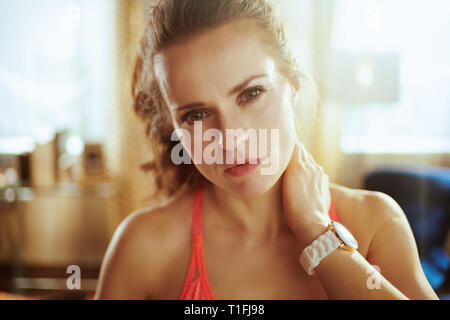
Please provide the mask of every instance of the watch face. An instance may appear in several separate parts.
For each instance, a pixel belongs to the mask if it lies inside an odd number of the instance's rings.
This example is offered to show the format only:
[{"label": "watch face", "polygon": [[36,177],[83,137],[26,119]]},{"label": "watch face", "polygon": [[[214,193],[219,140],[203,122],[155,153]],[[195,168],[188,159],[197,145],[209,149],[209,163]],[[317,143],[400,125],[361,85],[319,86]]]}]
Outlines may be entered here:
[{"label": "watch face", "polygon": [[358,244],[356,240],[353,236],[348,229],[341,224],[337,222],[333,221],[334,228],[337,234],[341,239],[344,243],[346,245],[356,250],[358,248]]}]

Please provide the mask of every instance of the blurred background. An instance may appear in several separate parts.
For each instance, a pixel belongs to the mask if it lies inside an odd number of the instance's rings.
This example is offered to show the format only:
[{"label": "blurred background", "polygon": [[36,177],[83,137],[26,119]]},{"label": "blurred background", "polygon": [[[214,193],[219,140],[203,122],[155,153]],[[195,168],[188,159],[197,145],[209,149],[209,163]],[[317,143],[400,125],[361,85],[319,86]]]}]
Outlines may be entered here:
[{"label": "blurred background", "polygon": [[[3,298],[90,298],[94,292],[102,259],[115,228],[131,212],[162,200],[150,196],[156,190],[151,174],[145,173],[139,168],[152,157],[142,124],[133,112],[130,91],[130,73],[139,37],[142,33],[144,7],[152,1],[138,0],[0,0],[0,291]],[[446,0],[415,1],[407,0],[386,1],[316,0],[278,0],[279,5],[291,46],[303,69],[317,84],[320,97],[316,121],[303,140],[318,163],[324,167],[332,182],[348,187],[381,191],[393,197],[405,211],[417,242],[422,265],[429,282],[442,299],[450,293],[449,275],[450,256],[450,59],[450,2]],[[81,270],[81,290],[67,290],[68,265],[78,265]]]}]

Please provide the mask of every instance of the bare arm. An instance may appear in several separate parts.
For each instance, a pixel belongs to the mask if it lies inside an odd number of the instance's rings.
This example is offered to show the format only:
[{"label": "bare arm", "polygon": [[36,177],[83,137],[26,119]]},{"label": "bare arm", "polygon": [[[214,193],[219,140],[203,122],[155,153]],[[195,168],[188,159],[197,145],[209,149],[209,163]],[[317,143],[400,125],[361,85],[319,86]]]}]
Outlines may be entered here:
[{"label": "bare arm", "polygon": [[[371,212],[375,212],[383,218],[377,224],[377,230],[369,248],[369,252],[367,260],[358,252],[351,253],[340,249],[335,251],[322,260],[314,271],[330,299],[439,299],[426,279],[421,267],[416,244],[411,230],[404,213],[398,204],[390,197],[382,193],[377,192],[369,197],[367,207]],[[380,272],[376,271],[378,266]]]}]

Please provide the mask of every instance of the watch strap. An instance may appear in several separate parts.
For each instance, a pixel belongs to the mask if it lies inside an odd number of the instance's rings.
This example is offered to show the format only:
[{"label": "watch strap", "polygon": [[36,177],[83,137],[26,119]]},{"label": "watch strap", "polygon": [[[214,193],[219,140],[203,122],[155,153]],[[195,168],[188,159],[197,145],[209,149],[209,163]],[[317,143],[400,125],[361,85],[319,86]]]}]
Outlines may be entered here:
[{"label": "watch strap", "polygon": [[340,241],[333,231],[329,229],[315,240],[307,247],[305,248],[300,256],[299,261],[302,266],[308,275],[314,275],[314,269],[320,262],[325,257],[336,249],[341,245]]}]

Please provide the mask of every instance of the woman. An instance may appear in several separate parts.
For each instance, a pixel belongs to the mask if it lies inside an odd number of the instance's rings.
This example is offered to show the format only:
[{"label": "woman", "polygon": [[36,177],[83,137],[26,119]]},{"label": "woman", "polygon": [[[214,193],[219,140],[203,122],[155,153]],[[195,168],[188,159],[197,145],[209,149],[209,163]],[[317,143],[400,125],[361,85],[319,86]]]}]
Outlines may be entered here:
[{"label": "woman", "polygon": [[[267,0],[168,0],[160,2],[149,11],[150,16],[136,64],[133,85],[136,112],[147,122],[147,131],[155,148],[154,168],[160,188],[170,195],[177,194],[173,201],[159,208],[143,209],[129,215],[117,229],[105,256],[95,298],[101,299],[438,299],[422,271],[415,242],[405,215],[395,201],[383,193],[351,189],[328,182],[328,177],[308,152],[296,133],[300,122],[295,122],[294,107],[306,90],[301,73],[287,50],[282,26]],[[331,220],[338,221],[348,229],[357,241],[357,250],[332,249],[315,267],[312,276],[298,259],[314,241],[327,233]],[[240,129],[258,131],[258,139],[262,141],[261,129],[278,136],[262,148],[266,156],[254,159],[244,154],[245,164],[240,166],[236,156],[251,147],[248,134],[227,135],[226,129]],[[232,155],[230,163],[199,161],[194,155],[208,147],[208,140],[194,144],[194,137],[203,136],[208,129],[215,129],[224,134],[216,141],[213,158]],[[180,143],[173,138],[174,129],[193,164],[174,161],[178,152],[172,152]],[[266,164],[276,168],[269,174],[262,174]]]}]

